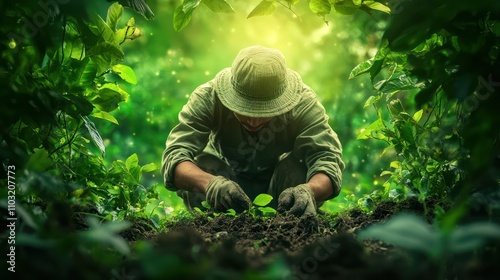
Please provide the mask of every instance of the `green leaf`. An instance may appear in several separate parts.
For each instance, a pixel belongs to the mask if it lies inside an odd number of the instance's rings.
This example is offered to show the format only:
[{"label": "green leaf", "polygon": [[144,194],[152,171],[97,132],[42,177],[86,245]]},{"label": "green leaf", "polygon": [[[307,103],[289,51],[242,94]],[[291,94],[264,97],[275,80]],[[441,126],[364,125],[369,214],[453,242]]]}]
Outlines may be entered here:
[{"label": "green leaf", "polygon": [[108,113],[108,112],[101,111],[99,112],[92,113],[92,116],[98,118],[103,119],[116,124],[118,125],[119,124],[115,117]]},{"label": "green leaf", "polygon": [[87,88],[92,86],[96,77],[98,71],[97,66],[95,62],[91,60],[88,60],[88,62],[82,72],[80,76],[79,83],[79,85],[83,87],[83,88]]},{"label": "green leaf", "polygon": [[393,161],[390,163],[390,167],[396,169],[400,169],[401,167],[401,163],[398,161]]},{"label": "green leaf", "polygon": [[329,2],[329,0],[310,0],[309,5],[310,10],[315,14],[321,17],[323,17],[331,12],[331,6]]},{"label": "green leaf", "polygon": [[106,152],[104,143],[94,123],[86,116],[81,116],[89,133],[90,134],[94,144],[100,149],[101,153],[105,156]]},{"label": "green leaf", "polygon": [[364,108],[368,107],[372,105],[378,101],[379,99],[380,101],[381,95],[376,95],[374,96],[370,96],[366,101],[363,107]]},{"label": "green leaf", "polygon": [[117,24],[123,13],[124,9],[122,5],[117,2],[115,2],[108,9],[106,21],[111,30],[115,31],[116,29]]},{"label": "green leaf", "polygon": [[361,4],[359,0],[334,0],[334,2],[333,6],[336,12],[340,14],[346,15],[350,15],[354,13],[359,9],[360,5]]},{"label": "green leaf", "polygon": [[142,172],[153,172],[157,170],[158,170],[158,166],[154,163],[149,163],[149,164],[142,166]]},{"label": "green leaf", "polygon": [[187,13],[187,12],[191,12],[198,7],[201,2],[201,0],[184,0],[183,5],[182,3],[183,9],[183,11]]},{"label": "green leaf", "polygon": [[133,154],[127,158],[125,162],[126,166],[127,169],[130,170],[134,168],[139,166],[138,161],[138,155],[135,153]]},{"label": "green leaf", "polygon": [[422,117],[423,115],[423,109],[422,109],[418,111],[413,115],[412,119],[413,118],[416,123],[418,123]]},{"label": "green leaf", "polygon": [[365,1],[361,4],[373,10],[377,10],[388,14],[391,14],[391,11],[389,7],[379,2],[373,1]]},{"label": "green leaf", "polygon": [[116,234],[117,233],[127,228],[131,225],[129,222],[122,221],[118,222],[109,222],[104,224],[100,224],[95,217],[89,217],[88,222],[92,229],[85,231],[79,233],[83,240],[92,243],[96,242],[108,244],[109,245],[119,252],[125,255],[130,253],[130,248],[127,242],[123,238]]},{"label": "green leaf", "polygon": [[251,11],[247,17],[247,19],[256,16],[260,16],[269,15],[273,13],[276,8],[274,0],[263,0]]},{"label": "green leaf", "polygon": [[388,171],[386,170],[382,172],[379,176],[381,177],[387,175],[391,175],[394,173],[392,171]]},{"label": "green leaf", "polygon": [[204,208],[206,209],[210,209],[211,208],[207,201],[202,201],[201,203]]},{"label": "green leaf", "polygon": [[202,3],[207,6],[210,10],[216,13],[233,13],[235,12],[231,5],[226,1],[224,0],[202,0]]},{"label": "green leaf", "polygon": [[253,204],[258,206],[262,206],[261,207],[268,205],[271,202],[273,198],[271,195],[267,194],[260,194],[254,199]]},{"label": "green leaf", "polygon": [[124,54],[121,48],[118,44],[114,43],[105,42],[101,42],[90,49],[87,54],[92,60],[96,64],[97,70],[97,74],[100,75],[105,72],[109,70],[117,61],[123,60]]},{"label": "green leaf", "polygon": [[26,165],[26,169],[32,170],[35,171],[44,171],[52,165],[52,160],[49,155],[49,154],[45,149],[41,149],[35,148],[33,153],[30,157]]},{"label": "green leaf", "polygon": [[377,239],[392,244],[396,246],[414,251],[423,253],[428,256],[439,256],[435,251],[438,247],[440,235],[428,225],[423,219],[412,214],[401,214],[386,222],[385,224],[372,225],[363,230],[359,233],[358,237],[362,239]]},{"label": "green leaf", "polygon": [[182,4],[178,6],[177,6],[175,10],[174,9],[173,24],[174,30],[178,32],[184,28],[190,21],[192,17],[192,11],[191,11],[187,13],[183,11],[183,6]]},{"label": "green leaf", "polygon": [[125,100],[121,93],[115,90],[108,88],[103,88],[98,91],[98,95],[95,99],[91,100],[91,103],[95,106],[101,111],[109,112],[113,111],[118,108],[120,102],[126,101]]},{"label": "green leaf", "polygon": [[366,139],[370,138],[370,137],[373,131],[374,132],[379,131],[385,128],[383,121],[381,118],[379,118],[367,127],[358,135],[357,140]]},{"label": "green leaf", "polygon": [[112,43],[115,41],[115,32],[110,27],[100,16],[95,14],[91,16],[92,23],[89,27],[94,34],[102,38],[105,42]]},{"label": "green leaf", "polygon": [[270,207],[259,207],[259,209],[258,209],[262,214],[265,217],[271,217],[275,216],[277,212],[274,208]]},{"label": "green leaf", "polygon": [[352,69],[350,75],[349,74],[349,79],[352,79],[360,75],[369,71],[373,65],[374,63],[374,59],[372,58],[359,64]]},{"label": "green leaf", "polygon": [[133,69],[130,67],[126,65],[121,64],[117,64],[112,67],[112,70],[116,73],[125,81],[131,84],[137,84],[137,78],[135,73]]}]

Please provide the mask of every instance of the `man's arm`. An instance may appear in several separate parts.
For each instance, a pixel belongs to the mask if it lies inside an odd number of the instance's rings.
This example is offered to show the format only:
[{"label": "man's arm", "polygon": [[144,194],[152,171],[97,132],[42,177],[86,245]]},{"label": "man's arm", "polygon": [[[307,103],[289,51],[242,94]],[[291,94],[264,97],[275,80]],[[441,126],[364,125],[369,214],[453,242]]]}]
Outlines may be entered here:
[{"label": "man's arm", "polygon": [[327,200],[334,192],[333,184],[332,184],[331,180],[326,174],[322,173],[317,173],[311,177],[307,184],[314,194],[315,199],[317,202],[321,202]]},{"label": "man's arm", "polygon": [[189,161],[185,161],[180,163],[175,167],[174,176],[174,183],[177,188],[193,192],[201,193],[205,193],[209,183],[215,176],[206,172],[202,170],[195,164]]}]

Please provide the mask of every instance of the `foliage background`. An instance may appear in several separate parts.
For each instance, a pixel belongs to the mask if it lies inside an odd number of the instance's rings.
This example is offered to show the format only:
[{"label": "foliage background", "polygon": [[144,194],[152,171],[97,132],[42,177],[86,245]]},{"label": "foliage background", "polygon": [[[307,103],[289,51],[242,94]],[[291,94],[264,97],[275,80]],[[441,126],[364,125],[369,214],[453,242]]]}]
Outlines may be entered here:
[{"label": "foliage background", "polygon": [[[232,14],[216,14],[201,4],[188,26],[180,32],[175,32],[172,25],[173,7],[179,1],[159,1],[156,5],[152,2],[156,15],[155,21],[143,22],[138,19],[138,25],[144,28],[144,36],[126,46],[126,64],[131,66],[136,72],[139,82],[137,86],[130,85],[131,101],[122,105],[115,115],[121,125],[103,124],[100,128],[107,144],[108,153],[107,160],[120,159],[133,152],[137,152],[142,162],[154,162],[158,164],[168,132],[177,122],[177,114],[195,87],[213,78],[218,71],[229,66],[239,50],[247,46],[257,44],[280,49],[286,57],[288,66],[301,74],[305,82],[317,92],[329,115],[331,125],[338,134],[344,146],[344,159],[347,165],[344,175],[344,184],[341,196],[335,200],[327,203],[323,208],[334,211],[342,206],[349,195],[354,194],[358,195],[375,190],[383,180],[377,176],[389,162],[378,153],[370,151],[383,149],[383,143],[354,141],[360,130],[375,114],[363,109],[363,104],[372,91],[369,79],[365,77],[352,81],[348,81],[350,71],[359,63],[375,55],[387,15],[370,15],[360,12],[352,16],[345,16],[333,13],[326,18],[327,23],[307,10],[305,0],[298,9],[301,20],[297,19],[289,10],[279,6],[273,16],[246,18],[254,3],[236,1],[232,4],[236,12]],[[154,174],[148,184],[161,183],[160,175]],[[173,204],[179,203],[175,196],[170,196]]]}]

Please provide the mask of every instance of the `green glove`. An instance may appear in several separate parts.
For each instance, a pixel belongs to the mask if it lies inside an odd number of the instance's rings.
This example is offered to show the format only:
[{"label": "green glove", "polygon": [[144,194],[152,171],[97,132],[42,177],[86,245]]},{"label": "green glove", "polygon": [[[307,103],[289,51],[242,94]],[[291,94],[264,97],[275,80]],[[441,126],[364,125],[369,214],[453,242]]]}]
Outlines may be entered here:
[{"label": "green glove", "polygon": [[280,195],[278,199],[278,212],[283,213],[287,212],[291,214],[298,216],[307,215],[316,215],[316,203],[313,192],[307,186],[307,184],[302,184],[295,187],[288,188],[283,191]]},{"label": "green glove", "polygon": [[224,177],[220,176],[217,176],[208,183],[206,194],[206,199],[208,203],[215,211],[220,212],[225,211],[229,209],[233,209],[237,212],[241,212],[250,208],[251,204],[251,200],[249,198],[238,184]]}]

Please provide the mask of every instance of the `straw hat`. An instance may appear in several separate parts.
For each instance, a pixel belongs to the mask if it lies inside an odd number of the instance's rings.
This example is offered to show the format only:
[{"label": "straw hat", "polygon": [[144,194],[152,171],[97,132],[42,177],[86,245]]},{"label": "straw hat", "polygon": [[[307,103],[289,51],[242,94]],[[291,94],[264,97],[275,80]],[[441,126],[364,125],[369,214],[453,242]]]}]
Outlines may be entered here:
[{"label": "straw hat", "polygon": [[241,115],[251,117],[272,117],[280,115],[287,112],[297,105],[300,100],[300,94],[303,86],[300,75],[294,71],[286,67],[284,55],[278,50],[261,46],[251,46],[241,50],[233,62],[231,68],[225,68],[217,74],[214,80],[214,86],[219,98],[224,106]]}]

